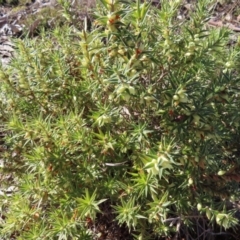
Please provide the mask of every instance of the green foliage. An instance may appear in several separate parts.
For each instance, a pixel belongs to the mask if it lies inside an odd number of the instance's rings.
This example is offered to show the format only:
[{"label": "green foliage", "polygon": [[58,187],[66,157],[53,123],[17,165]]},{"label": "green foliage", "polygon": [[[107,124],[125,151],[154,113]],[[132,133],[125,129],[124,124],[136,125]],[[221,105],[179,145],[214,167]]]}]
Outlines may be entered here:
[{"label": "green foliage", "polygon": [[2,67],[0,72],[1,82],[1,117],[6,135],[5,141],[8,148],[3,156],[4,162],[2,174],[11,172],[17,187],[11,196],[3,195],[0,200],[5,219],[1,226],[0,236],[8,239],[14,234],[19,239],[91,239],[91,232],[88,228],[87,219],[96,222],[101,215],[101,203],[108,199],[119,223],[127,225],[139,239],[152,239],[156,236],[166,236],[179,231],[181,227],[190,226],[196,217],[204,219],[214,226],[216,223],[226,229],[236,226],[237,222],[232,211],[227,208],[230,201],[239,197],[238,185],[239,159],[239,82],[238,69],[240,65],[239,47],[227,48],[229,33],[227,29],[210,29],[205,25],[208,17],[207,7],[210,2],[206,0],[198,1],[194,12],[189,20],[178,20],[177,14],[181,1],[163,1],[161,9],[152,8],[148,3],[100,0],[96,8],[96,22],[89,33],[86,20],[84,29],[80,31],[73,27],[56,28],[52,33],[42,33],[38,39],[16,40],[16,56],[7,67]]}]

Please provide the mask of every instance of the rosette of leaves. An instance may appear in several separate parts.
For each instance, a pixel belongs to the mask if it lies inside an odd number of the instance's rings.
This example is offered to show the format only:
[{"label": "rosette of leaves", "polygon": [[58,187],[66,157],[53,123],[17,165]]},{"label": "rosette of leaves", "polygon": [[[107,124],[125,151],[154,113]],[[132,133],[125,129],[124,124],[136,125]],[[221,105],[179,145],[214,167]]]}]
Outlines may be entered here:
[{"label": "rosette of leaves", "polygon": [[58,28],[50,33],[43,33],[39,39],[16,41],[17,54],[9,66],[1,69],[1,118],[4,125],[6,151],[2,154],[4,159],[2,174],[10,172],[14,177],[16,189],[10,197],[5,194],[1,196],[2,213],[5,219],[1,223],[1,237],[9,238],[14,235],[18,239],[93,239],[91,226],[96,226],[101,216],[101,203],[108,200],[119,224],[125,224],[138,240],[186,232],[190,225],[192,237],[207,233],[198,229],[212,223],[213,228],[216,223],[225,229],[233,227],[237,224],[232,209],[228,209],[230,199],[237,198],[239,161],[238,152],[239,120],[239,82],[238,71],[239,61],[238,48],[227,49],[229,31],[225,29],[210,29],[205,25],[208,14],[206,6],[212,2],[206,0],[198,1],[194,12],[189,20],[179,20],[176,16],[181,5],[180,1],[162,1],[160,10],[153,8],[147,3],[103,0],[98,2],[95,15],[97,20],[89,33],[86,22],[82,31],[67,27]]}]

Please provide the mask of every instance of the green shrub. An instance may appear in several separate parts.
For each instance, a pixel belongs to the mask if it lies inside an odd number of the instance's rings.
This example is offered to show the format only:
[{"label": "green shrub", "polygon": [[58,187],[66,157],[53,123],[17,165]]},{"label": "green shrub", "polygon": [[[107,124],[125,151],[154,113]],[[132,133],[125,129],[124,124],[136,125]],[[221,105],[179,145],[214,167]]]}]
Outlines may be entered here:
[{"label": "green shrub", "polygon": [[16,187],[11,196],[1,195],[1,209],[5,220],[1,222],[1,237],[8,239],[13,235],[18,239],[94,239],[87,223],[90,219],[94,224],[101,216],[101,206],[107,199],[120,225],[125,224],[137,239],[147,239],[179,233],[185,229],[197,229],[191,224],[203,222],[214,227],[216,223],[225,229],[236,226],[237,222],[232,209],[228,209],[229,203],[239,196],[238,186],[239,156],[239,77],[237,68],[239,67],[239,44],[232,48],[227,46],[230,32],[226,29],[215,28],[211,29],[206,26],[210,1],[204,0],[198,2],[189,20],[178,20],[177,15],[181,1],[163,1],[160,9],[152,8],[148,3],[100,0],[96,8],[96,20],[90,33],[86,29],[80,32],[73,27],[57,28],[51,33],[42,33],[38,39],[16,41],[16,55],[10,65],[1,69],[1,116],[7,149],[3,154],[4,162],[1,174],[12,175],[12,180],[1,184],[5,190],[10,184]]}]

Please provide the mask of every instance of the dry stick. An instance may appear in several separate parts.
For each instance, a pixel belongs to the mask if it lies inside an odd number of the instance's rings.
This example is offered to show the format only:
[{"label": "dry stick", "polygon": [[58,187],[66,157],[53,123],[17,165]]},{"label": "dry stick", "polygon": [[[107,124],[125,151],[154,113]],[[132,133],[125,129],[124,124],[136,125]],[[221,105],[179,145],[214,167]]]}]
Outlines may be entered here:
[{"label": "dry stick", "polygon": [[236,27],[232,24],[229,24],[231,23],[225,25],[221,22],[223,21],[216,21],[216,22],[212,20],[211,19],[208,23],[209,25],[219,27],[226,27],[234,31],[239,32],[240,32],[240,28]]},{"label": "dry stick", "polygon": [[118,163],[104,163],[105,166],[116,167],[126,165],[124,164],[128,162],[126,161]]}]

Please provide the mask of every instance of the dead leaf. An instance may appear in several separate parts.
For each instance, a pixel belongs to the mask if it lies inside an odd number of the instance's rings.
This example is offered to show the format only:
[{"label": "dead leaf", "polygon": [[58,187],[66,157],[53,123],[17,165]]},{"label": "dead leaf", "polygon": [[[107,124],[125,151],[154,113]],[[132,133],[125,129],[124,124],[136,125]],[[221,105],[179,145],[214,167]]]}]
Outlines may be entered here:
[{"label": "dead leaf", "polygon": [[39,19],[35,20],[31,25],[29,31],[30,36],[33,36],[34,33],[37,28],[38,27],[41,20]]},{"label": "dead leaf", "polygon": [[238,15],[236,20],[239,22],[240,22],[240,15]]},{"label": "dead leaf", "polygon": [[0,53],[4,51],[11,52],[15,51],[14,50],[13,47],[12,47],[8,45],[3,44],[5,45],[0,45]]}]

